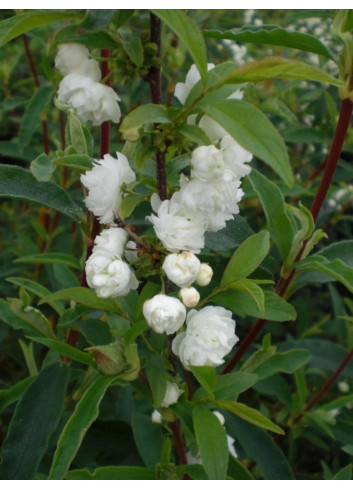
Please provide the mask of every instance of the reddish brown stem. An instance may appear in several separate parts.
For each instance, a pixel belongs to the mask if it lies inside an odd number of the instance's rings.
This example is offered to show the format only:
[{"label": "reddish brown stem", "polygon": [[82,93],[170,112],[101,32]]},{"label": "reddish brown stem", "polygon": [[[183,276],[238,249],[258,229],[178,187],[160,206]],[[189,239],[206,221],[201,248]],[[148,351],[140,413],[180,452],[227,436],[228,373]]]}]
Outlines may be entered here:
[{"label": "reddish brown stem", "polygon": [[[38,89],[40,86],[40,82],[38,74],[34,60],[31,52],[27,35],[23,34],[22,36],[24,44],[26,54],[34,79],[35,85]],[[47,121],[45,118],[42,122],[43,145],[44,151],[47,155],[49,152],[49,139]]]},{"label": "reddish brown stem", "polygon": [[62,150],[65,150],[66,146],[66,134],[65,127],[66,125],[65,116],[64,112],[60,111],[59,116],[60,128],[60,132],[61,144]]},{"label": "reddish brown stem", "polygon": [[169,423],[169,424],[175,440],[180,465],[187,465],[187,460],[184,446],[180,431],[179,423],[176,421]]},{"label": "reddish brown stem", "polygon": [[[348,99],[344,99],[341,104],[340,113],[330,151],[326,163],[325,168],[318,190],[311,207],[311,210],[315,223],[327,194],[338,163],[347,131],[349,127],[353,106],[353,102]],[[228,373],[233,370],[245,353],[255,340],[266,324],[267,320],[261,319],[256,322],[247,335],[240,346],[236,351],[221,373]],[[276,290],[277,294],[282,297],[284,295],[292,281],[295,272],[294,267],[286,279],[280,279],[277,285]],[[295,260],[296,263],[301,257],[306,243],[304,242],[302,247]]]},{"label": "reddish brown stem", "polygon": [[[167,199],[167,186],[166,163],[166,156],[165,152],[158,150],[155,155],[157,183],[158,195],[162,201]],[[156,66],[152,66],[149,71],[148,76],[149,85],[150,89],[151,99],[154,104],[160,104],[162,101],[162,87],[161,68],[159,64]],[[158,17],[151,13],[150,16],[150,40],[157,45],[157,51],[156,56],[159,61],[161,57],[161,23]]]}]

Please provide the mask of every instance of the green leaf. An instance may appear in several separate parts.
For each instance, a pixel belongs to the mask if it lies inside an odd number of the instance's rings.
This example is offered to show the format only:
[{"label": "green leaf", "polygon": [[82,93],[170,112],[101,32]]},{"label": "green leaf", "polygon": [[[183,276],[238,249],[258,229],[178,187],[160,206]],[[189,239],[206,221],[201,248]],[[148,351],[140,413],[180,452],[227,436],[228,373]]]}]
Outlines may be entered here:
[{"label": "green leaf", "polygon": [[279,446],[267,433],[255,426],[239,418],[225,413],[227,430],[230,434],[235,437],[242,447],[250,460],[256,461],[259,470],[264,479],[269,480],[291,480],[295,479],[293,472],[287,460]]},{"label": "green leaf", "polygon": [[277,353],[272,356],[253,371],[261,379],[269,377],[279,372],[287,373],[290,374],[295,372],[296,370],[305,365],[310,361],[311,355],[308,350],[300,349],[295,349],[282,353]]},{"label": "green leaf", "polygon": [[332,478],[331,480],[352,480],[352,464],[348,464],[348,465],[339,470]]},{"label": "green leaf", "polygon": [[258,380],[258,376],[251,373],[241,372],[236,372],[234,373],[217,376],[217,381],[216,385],[214,389],[214,394],[217,400],[236,400],[239,394],[245,391],[255,384]]},{"label": "green leaf", "polygon": [[263,415],[258,411],[243,404],[233,401],[225,401],[219,400],[214,403],[220,408],[233,413],[248,422],[267,430],[269,430],[279,434],[284,435],[284,431]]},{"label": "green leaf", "polygon": [[19,400],[27,389],[30,384],[32,383],[36,376],[32,376],[24,379],[18,382],[12,386],[8,388],[4,388],[0,390],[0,414],[4,408],[13,403]]},{"label": "green leaf", "polygon": [[42,370],[28,388],[17,406],[9,427],[8,433],[2,449],[2,461],[0,467],[0,478],[4,480],[31,480],[34,476],[37,468],[48,446],[50,438],[58,424],[63,410],[67,385],[69,378],[69,370],[67,366],[62,366],[58,363],[53,363]]},{"label": "green leaf", "polygon": [[172,31],[176,34],[189,52],[194,62],[200,73],[203,83],[206,83],[207,73],[207,56],[205,43],[201,32],[193,22],[185,13],[180,10],[155,9],[151,9],[152,12],[161,19],[161,21],[168,25]]},{"label": "green leaf", "polygon": [[88,9],[85,17],[81,23],[80,26],[86,29],[90,29],[91,31],[103,29],[109,26],[116,14],[116,10],[112,9]]},{"label": "green leaf", "polygon": [[83,172],[91,170],[93,161],[91,157],[85,154],[84,155],[80,154],[76,154],[74,155],[62,156],[54,160],[54,164],[61,166],[66,166],[77,170]]},{"label": "green leaf", "polygon": [[133,432],[135,442],[142,459],[149,469],[153,469],[160,461],[164,436],[162,432],[161,426],[152,422],[151,417],[146,415],[134,412],[131,419]]},{"label": "green leaf", "polygon": [[54,92],[53,87],[49,86],[40,86],[36,91],[26,107],[26,109],[22,121],[18,137],[19,140],[18,143],[21,148],[25,148],[29,143],[36,129],[37,125],[40,121],[40,114],[46,107],[49,103],[52,97]]},{"label": "green leaf", "polygon": [[166,393],[167,387],[167,366],[164,358],[160,356],[155,356],[146,361],[146,372],[147,378],[152,390],[153,398],[154,402],[154,406],[158,408],[161,404],[164,399]]},{"label": "green leaf", "polygon": [[[34,330],[36,335],[40,334],[46,337],[55,338],[51,325],[47,318],[37,309],[33,307],[29,306],[24,306],[21,300],[16,299],[12,299],[10,303],[9,309],[14,315],[25,323],[24,326],[19,327],[23,328],[27,334],[28,332],[26,325],[30,325]],[[10,324],[17,330],[16,323],[14,325]]]},{"label": "green leaf", "polygon": [[114,379],[114,377],[99,377],[90,385],[77,404],[73,413],[67,422],[59,438],[53,460],[48,479],[51,480],[60,480],[64,478],[79,448],[86,433],[91,425],[99,415],[99,405],[107,389]]},{"label": "green leaf", "polygon": [[294,182],[293,176],[286,147],[282,138],[276,129],[265,115],[258,108],[244,101],[231,99],[232,100],[219,101],[211,103],[201,101],[197,106],[200,110],[212,118],[218,123],[247,150],[269,165],[280,177],[288,186],[293,186]]},{"label": "green leaf", "polygon": [[216,304],[232,310],[235,314],[243,316],[251,316],[276,321],[290,321],[296,319],[296,312],[292,305],[288,303],[278,296],[275,292],[269,291],[264,291],[264,297],[265,301],[263,310],[259,307],[256,301],[251,294],[242,290],[228,290],[211,297],[210,301]]},{"label": "green leaf", "polygon": [[275,243],[281,254],[283,261],[285,261],[290,252],[296,229],[296,226],[293,218],[289,213],[286,207],[283,195],[277,186],[273,182],[254,169],[248,177],[254,189],[258,195],[266,216],[267,223],[271,238]]},{"label": "green leaf", "polygon": [[55,166],[50,158],[44,153],[43,153],[30,163],[30,170],[35,178],[39,181],[50,181],[53,174],[55,170]]},{"label": "green leaf", "polygon": [[228,466],[229,454],[225,430],[216,416],[202,405],[196,405],[193,409],[193,422],[196,440],[202,462],[208,477],[211,480],[225,480]]},{"label": "green leaf", "polygon": [[234,480],[254,480],[253,476],[251,474],[244,466],[239,460],[233,457],[229,457],[228,476],[229,476]]},{"label": "green leaf", "polygon": [[87,154],[87,147],[82,124],[80,120],[76,115],[72,109],[69,110],[69,115],[68,119],[69,127],[70,138],[72,146],[73,146],[78,154]]},{"label": "green leaf", "polygon": [[135,141],[137,140],[139,136],[138,132],[141,127],[146,124],[159,123],[167,123],[172,122],[168,114],[167,110],[164,106],[155,104],[147,104],[138,107],[129,113],[123,120],[119,128],[122,133],[124,138],[128,140]]},{"label": "green leaf", "polygon": [[71,300],[90,307],[93,309],[95,309],[107,312],[114,312],[119,313],[120,309],[116,303],[113,299],[105,299],[97,297],[97,296],[93,290],[82,287],[72,287],[70,288],[61,290],[49,295],[41,300],[39,304],[61,300],[66,300],[71,301]]},{"label": "green leaf", "polygon": [[144,467],[134,466],[106,466],[97,468],[92,472],[90,472],[86,469],[78,469],[67,472],[66,480],[155,480],[155,471]]},{"label": "green leaf", "polygon": [[82,268],[78,260],[74,257],[65,253],[55,252],[46,252],[44,253],[36,254],[27,256],[23,256],[13,261],[16,263],[43,264],[51,264],[56,263],[64,265],[75,268],[80,270]]},{"label": "green leaf", "polygon": [[126,218],[130,217],[130,216],[138,205],[144,200],[145,200],[145,196],[141,194],[138,194],[132,193],[123,197],[119,213],[120,218],[124,221]]},{"label": "green leaf", "polygon": [[186,138],[200,146],[205,145],[207,146],[212,144],[212,143],[209,138],[206,134],[202,129],[195,125],[196,126],[185,124],[178,128],[178,132]]},{"label": "green leaf", "polygon": [[122,39],[122,44],[125,51],[131,60],[137,67],[141,67],[143,63],[144,59],[144,55],[143,48],[140,38],[136,36],[132,36],[130,39],[126,40]]},{"label": "green leaf", "polygon": [[120,10],[115,10],[116,13],[114,17],[114,23],[118,29],[119,28],[122,27],[133,15],[135,11],[134,9],[118,9]]},{"label": "green leaf", "polygon": [[[319,272],[324,274],[336,280],[346,287],[350,292],[353,292],[353,267],[347,265],[341,260],[337,258],[332,261],[327,260],[325,257],[318,255],[313,255],[299,262],[296,268],[298,273],[305,272]],[[295,291],[297,290],[295,282],[294,284]]]},{"label": "green leaf", "polygon": [[207,366],[190,366],[189,369],[193,374],[196,378],[200,384],[207,392],[209,394],[214,397],[213,391],[216,385],[217,379],[216,371],[213,367]]},{"label": "green leaf", "polygon": [[259,310],[263,312],[265,311],[265,296],[263,291],[261,287],[252,281],[248,279],[243,279],[236,282],[234,282],[228,285],[229,288],[233,290],[237,290],[245,293],[250,295],[255,303]]},{"label": "green leaf", "polygon": [[64,40],[67,42],[75,42],[83,44],[89,47],[101,49],[104,48],[116,48],[120,44],[110,32],[106,30],[99,30],[101,31],[86,32],[82,32],[78,35],[71,36]]},{"label": "green leaf", "polygon": [[[21,287],[25,287],[29,291],[41,298],[43,298],[52,293],[45,287],[32,280],[20,277],[10,277],[5,280]],[[60,304],[52,303],[48,303],[60,316],[64,312],[64,308]]]},{"label": "green leaf", "polygon": [[224,81],[226,83],[233,83],[256,82],[279,78],[288,79],[316,81],[318,82],[331,84],[335,86],[344,88],[346,83],[329,75],[325,72],[321,70],[294,59],[287,59],[279,57],[268,57],[263,60],[259,61],[250,62],[238,68],[228,75]]},{"label": "green leaf", "polygon": [[52,182],[38,182],[29,171],[17,166],[11,165],[0,165],[0,197],[13,198],[31,201],[54,209],[66,215],[77,222],[85,219],[82,210],[74,202],[66,191],[56,184]]},{"label": "green leaf", "polygon": [[47,338],[37,337],[29,337],[30,340],[44,345],[71,359],[88,365],[95,366],[95,363],[92,356],[88,353],[83,352],[67,344],[60,341]]},{"label": "green leaf", "polygon": [[247,277],[258,268],[268,253],[270,248],[269,235],[268,231],[261,231],[260,233],[252,235],[248,238],[237,248],[224,271],[221,281],[221,286],[228,284]]},{"label": "green leaf", "polygon": [[283,28],[276,25],[264,25],[258,26],[252,25],[248,25],[241,28],[237,28],[226,31],[208,30],[203,31],[204,37],[219,39],[227,39],[239,42],[246,42],[281,46],[319,54],[335,61],[335,55],[318,39],[310,34],[297,32],[292,30]]},{"label": "green leaf", "polygon": [[249,225],[245,219],[238,215],[235,215],[233,220],[228,221],[225,229],[223,229],[217,232],[205,232],[205,247],[213,250],[218,251],[233,250],[235,247],[240,245],[246,238],[250,236],[254,233]]},{"label": "green leaf", "polygon": [[37,10],[21,13],[13,17],[11,17],[0,22],[0,47],[16,37],[27,32],[32,29],[39,26],[44,25],[60,20],[72,17],[77,16],[77,13],[68,10],[64,11],[44,11]]}]

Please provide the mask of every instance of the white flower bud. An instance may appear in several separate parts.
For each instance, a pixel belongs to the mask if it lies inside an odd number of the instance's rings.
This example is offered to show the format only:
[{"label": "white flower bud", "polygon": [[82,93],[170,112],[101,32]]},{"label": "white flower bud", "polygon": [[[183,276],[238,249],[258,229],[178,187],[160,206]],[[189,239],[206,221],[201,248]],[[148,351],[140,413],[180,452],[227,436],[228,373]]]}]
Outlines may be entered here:
[{"label": "white flower bud", "polygon": [[58,101],[64,104],[70,105],[75,111],[80,119],[84,122],[91,121],[94,126],[100,125],[104,122],[110,120],[116,123],[120,122],[121,112],[118,103],[120,99],[116,92],[112,88],[97,82],[88,76],[75,73],[70,73],[64,77],[59,86],[58,95]]},{"label": "white flower bud", "polygon": [[138,282],[134,274],[127,264],[119,257],[110,256],[105,253],[94,252],[87,261],[85,266],[87,283],[90,287],[95,289],[97,296],[103,298],[124,296],[128,294],[131,289],[137,289],[138,285]]},{"label": "white flower bud", "polygon": [[204,263],[202,263],[198,274],[196,278],[196,283],[200,286],[207,286],[210,282],[212,278],[213,274],[213,270],[212,269],[208,264]]},{"label": "white flower bud", "polygon": [[190,308],[195,307],[198,303],[200,299],[200,295],[198,291],[193,287],[185,287],[181,289],[179,293],[182,301],[184,305]]},{"label": "white flower bud", "polygon": [[162,422],[162,417],[161,413],[157,410],[154,410],[151,416],[152,422],[157,424],[161,424]]},{"label": "white flower bud", "polygon": [[196,255],[188,251],[183,252],[178,254],[174,253],[168,255],[165,259],[162,267],[165,272],[167,276],[172,282],[180,287],[185,287],[191,285],[195,280],[198,275],[201,265],[199,260]]},{"label": "white flower bud", "polygon": [[223,177],[225,170],[225,163],[223,157],[222,151],[218,149],[213,145],[208,146],[200,146],[193,151],[191,158],[191,166],[192,164],[191,176],[203,182],[211,182],[220,178]]},{"label": "white flower bud", "polygon": [[239,339],[235,334],[235,322],[232,318],[232,313],[224,308],[216,306],[208,306],[198,311],[192,310],[188,313],[186,321],[187,326],[186,331],[177,335],[172,344],[172,351],[179,356],[181,362],[186,368],[191,365],[196,366],[216,366],[221,365],[224,361],[224,356],[228,354]]},{"label": "white flower bud", "polygon": [[343,381],[342,381],[338,383],[338,387],[341,392],[344,393],[348,393],[350,389],[349,384],[347,382]]},{"label": "white flower bud", "polygon": [[85,200],[86,207],[98,217],[100,222],[104,224],[110,224],[119,213],[122,200],[122,196],[121,185],[128,184],[136,180],[136,176],[130,167],[127,158],[122,154],[117,152],[117,160],[107,153],[103,159],[96,161],[92,169],[81,176],[81,182],[89,191],[88,195]]},{"label": "white flower bud", "polygon": [[146,301],[143,306],[143,314],[148,324],[155,332],[160,334],[164,333],[169,334],[173,334],[181,327],[185,320],[186,316],[186,310],[184,305],[176,298],[162,294],[158,294],[151,299]]},{"label": "white flower bud", "polygon": [[176,403],[179,397],[184,391],[180,389],[176,383],[172,383],[168,381],[167,384],[167,388],[165,396],[161,404],[161,407],[167,408],[171,405]]},{"label": "white flower bud", "polygon": [[57,55],[55,59],[55,66],[60,72],[63,75],[74,73],[86,76],[96,81],[99,81],[101,77],[101,72],[97,61],[89,58],[89,51],[84,45],[76,43],[66,43],[59,46]]}]

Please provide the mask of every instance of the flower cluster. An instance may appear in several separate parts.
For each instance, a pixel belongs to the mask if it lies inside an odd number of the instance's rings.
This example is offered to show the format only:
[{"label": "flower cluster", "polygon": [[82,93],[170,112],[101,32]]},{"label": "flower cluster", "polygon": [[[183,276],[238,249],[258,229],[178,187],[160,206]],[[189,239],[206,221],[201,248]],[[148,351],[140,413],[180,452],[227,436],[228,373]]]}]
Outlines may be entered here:
[{"label": "flower cluster", "polygon": [[97,60],[89,59],[89,51],[85,46],[74,43],[60,44],[55,61],[55,67],[65,76],[59,85],[58,96],[58,101],[69,106],[74,109],[80,119],[85,122],[90,121],[96,126],[101,124],[106,121],[110,120],[116,123],[120,120],[121,114],[118,102],[120,98],[112,88],[100,83],[101,74]]},{"label": "flower cluster", "polygon": [[[123,228],[111,227],[103,230],[95,239],[95,245],[89,258],[86,263],[86,276],[89,287],[94,288],[99,297],[114,297],[127,295],[130,290],[138,288],[138,282],[129,265],[124,261],[123,255],[128,262],[133,262],[135,257],[134,245],[132,241],[127,242],[128,234]],[[122,153],[117,153],[117,159],[107,154],[103,159],[96,161],[92,169],[81,176],[81,181],[89,191],[85,201],[86,206],[99,220],[103,224],[113,224],[115,218],[119,215],[123,194],[121,186],[135,181],[136,177],[129,165],[127,158]]]}]

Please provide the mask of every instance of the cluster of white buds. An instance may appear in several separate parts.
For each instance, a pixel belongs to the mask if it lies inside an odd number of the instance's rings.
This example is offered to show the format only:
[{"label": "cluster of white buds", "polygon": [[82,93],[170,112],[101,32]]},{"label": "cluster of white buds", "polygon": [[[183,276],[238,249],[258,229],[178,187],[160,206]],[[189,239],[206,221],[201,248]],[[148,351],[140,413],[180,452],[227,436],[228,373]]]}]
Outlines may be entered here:
[{"label": "cluster of white buds", "polygon": [[97,126],[108,120],[118,123],[121,116],[121,112],[118,103],[120,99],[116,92],[111,88],[99,82],[101,75],[100,69],[97,61],[89,58],[89,51],[85,46],[75,43],[67,43],[59,46],[57,55],[55,59],[55,65],[64,77],[59,86],[58,95],[58,101],[63,104],[69,105],[83,122],[91,121],[93,125]]}]

